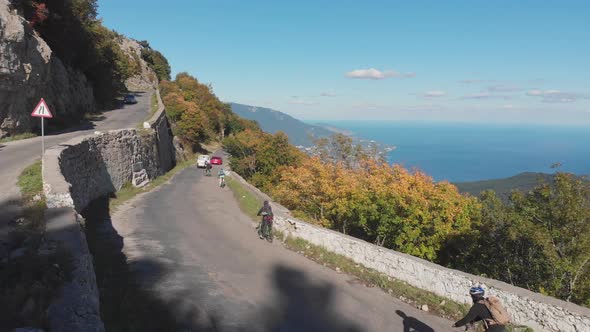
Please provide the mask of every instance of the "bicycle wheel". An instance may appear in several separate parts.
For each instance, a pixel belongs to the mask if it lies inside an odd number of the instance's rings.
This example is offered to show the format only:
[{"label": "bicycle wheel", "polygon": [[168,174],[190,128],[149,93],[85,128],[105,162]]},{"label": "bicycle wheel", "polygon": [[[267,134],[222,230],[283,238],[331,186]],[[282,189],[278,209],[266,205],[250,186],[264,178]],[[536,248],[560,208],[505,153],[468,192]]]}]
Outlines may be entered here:
[{"label": "bicycle wheel", "polygon": [[264,232],[264,237],[268,240],[266,241],[272,242],[272,229],[271,225],[269,221],[265,221],[264,223],[265,227]]}]

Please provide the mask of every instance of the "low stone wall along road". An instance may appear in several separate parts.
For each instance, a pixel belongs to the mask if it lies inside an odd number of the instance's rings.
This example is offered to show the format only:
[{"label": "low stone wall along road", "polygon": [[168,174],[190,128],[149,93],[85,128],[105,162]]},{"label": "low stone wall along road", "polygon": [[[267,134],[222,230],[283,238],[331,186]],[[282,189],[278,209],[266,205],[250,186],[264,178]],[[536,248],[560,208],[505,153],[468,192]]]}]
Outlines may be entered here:
[{"label": "low stone wall along road", "polygon": [[[16,185],[17,177],[24,168],[40,158],[41,152],[41,137],[34,138],[0,144],[0,226],[14,219],[19,213],[18,201],[21,197]],[[92,134],[96,131],[101,131],[133,127],[140,123],[149,115],[150,109],[151,92],[141,92],[136,94],[137,104],[131,105],[124,105],[121,109],[110,110],[103,113],[104,119],[93,122],[88,126],[60,134],[50,134],[45,137],[45,145],[46,149],[76,137]],[[52,110],[55,117],[60,117],[60,110]]]},{"label": "low stone wall along road", "polygon": [[[181,329],[194,330],[214,327],[217,331],[461,331],[450,327],[453,323],[417,309],[396,299],[376,288],[368,288],[355,279],[317,264],[294,252],[287,250],[277,241],[272,244],[259,239],[250,219],[241,212],[230,189],[217,187],[217,177],[204,177],[200,169],[189,167],[174,177],[171,182],[150,193],[141,196],[123,205],[110,218],[114,229],[105,233],[116,233],[115,238],[123,239],[122,252],[135,281],[150,298],[143,301],[160,304],[166,313],[174,316],[170,321],[179,321]],[[142,319],[165,319],[144,316]],[[109,330],[109,323],[105,320],[105,328]],[[99,279],[99,288],[104,288]]]}]

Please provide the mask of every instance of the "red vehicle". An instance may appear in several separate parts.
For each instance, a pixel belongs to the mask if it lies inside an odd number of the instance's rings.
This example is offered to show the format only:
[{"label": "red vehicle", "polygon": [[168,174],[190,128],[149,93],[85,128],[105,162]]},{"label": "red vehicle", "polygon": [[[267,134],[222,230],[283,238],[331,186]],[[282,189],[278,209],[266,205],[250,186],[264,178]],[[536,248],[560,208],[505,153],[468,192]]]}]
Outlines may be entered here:
[{"label": "red vehicle", "polygon": [[222,163],[222,158],[217,156],[213,156],[210,161],[211,164],[214,165],[222,165],[223,161]]}]

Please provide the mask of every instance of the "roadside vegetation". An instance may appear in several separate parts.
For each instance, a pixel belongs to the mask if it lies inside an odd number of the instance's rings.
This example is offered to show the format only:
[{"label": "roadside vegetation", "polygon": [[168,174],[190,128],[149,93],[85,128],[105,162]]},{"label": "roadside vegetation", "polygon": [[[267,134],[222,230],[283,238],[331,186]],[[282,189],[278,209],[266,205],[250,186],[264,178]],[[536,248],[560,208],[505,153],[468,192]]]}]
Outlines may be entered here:
[{"label": "roadside vegetation", "polygon": [[45,231],[44,216],[46,205],[43,193],[41,162],[38,161],[28,167],[19,175],[17,183],[22,195],[23,215],[15,221],[14,230],[3,239],[7,241],[0,249],[7,252],[0,252],[0,313],[0,326],[9,329],[26,326],[46,328],[48,324],[46,314],[47,309],[56,292],[64,281],[68,279],[71,272],[71,256],[61,248],[52,246],[42,240]]},{"label": "roadside vegetation", "polygon": [[0,139],[0,143],[4,143],[13,141],[31,138],[39,136],[37,134],[29,132],[25,132],[25,133],[18,134]]},{"label": "roadside vegetation", "polygon": [[141,52],[141,56],[152,69],[153,69],[157,76],[158,80],[170,80],[171,69],[169,64],[166,58],[159,51],[152,49],[148,42],[144,40],[139,42],[139,43],[143,48]]},{"label": "roadside vegetation", "polygon": [[231,177],[227,177],[226,182],[228,186],[232,191],[236,200],[238,203],[242,211],[255,221],[258,220],[257,212],[263,204],[263,200],[254,195],[237,180]]},{"label": "roadside vegetation", "polygon": [[243,119],[231,112],[231,107],[218,99],[213,92],[211,86],[201,83],[195,78],[186,73],[179,73],[173,81],[162,81],[159,88],[163,102],[166,107],[166,113],[171,123],[174,134],[179,137],[184,146],[188,147],[195,153],[203,150],[202,144],[209,144],[221,142],[228,134],[240,132],[246,128],[259,128],[255,122]]},{"label": "roadside vegetation", "polygon": [[158,102],[156,93],[153,93],[151,97],[150,106],[150,114],[148,118],[148,120],[157,112],[158,108]]},{"label": "roadside vegetation", "polygon": [[19,188],[22,196],[24,216],[23,217],[28,227],[27,231],[34,232],[40,232],[44,231],[44,213],[46,206],[43,190],[42,170],[41,161],[37,161],[23,170],[19,176],[17,182]]},{"label": "roadside vegetation", "polygon": [[551,182],[541,182],[528,193],[514,192],[505,203],[492,192],[484,192],[478,197],[460,194],[455,186],[445,181],[437,182],[420,170],[408,170],[398,165],[390,165],[371,149],[354,143],[349,137],[339,134],[328,139],[318,140],[312,156],[305,155],[289,143],[286,135],[280,132],[273,135],[262,132],[257,124],[240,118],[216,98],[210,87],[199,82],[188,74],[180,73],[174,82],[163,82],[160,89],[175,132],[183,142],[197,151],[200,142],[222,142],[224,148],[231,156],[230,165],[233,170],[291,210],[297,216],[311,223],[338,231],[384,247],[416,256],[444,266],[495,279],[578,304],[590,306],[590,182],[568,173],[556,172]]}]

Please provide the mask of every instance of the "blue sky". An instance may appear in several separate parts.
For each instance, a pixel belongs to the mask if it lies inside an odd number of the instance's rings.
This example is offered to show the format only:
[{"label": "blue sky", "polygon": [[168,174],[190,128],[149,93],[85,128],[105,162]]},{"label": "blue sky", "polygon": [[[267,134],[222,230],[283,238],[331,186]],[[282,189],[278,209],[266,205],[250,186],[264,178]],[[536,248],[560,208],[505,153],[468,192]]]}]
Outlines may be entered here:
[{"label": "blue sky", "polygon": [[174,74],[185,70],[203,82],[212,84],[215,92],[222,100],[273,108],[307,120],[361,119],[572,124],[590,125],[590,1],[345,1],[280,1],[172,0],[164,2],[153,0],[99,0],[99,13],[106,26],[138,40],[148,40],[153,47],[163,52],[170,62]]}]

